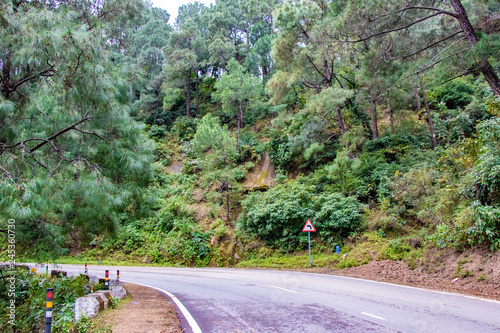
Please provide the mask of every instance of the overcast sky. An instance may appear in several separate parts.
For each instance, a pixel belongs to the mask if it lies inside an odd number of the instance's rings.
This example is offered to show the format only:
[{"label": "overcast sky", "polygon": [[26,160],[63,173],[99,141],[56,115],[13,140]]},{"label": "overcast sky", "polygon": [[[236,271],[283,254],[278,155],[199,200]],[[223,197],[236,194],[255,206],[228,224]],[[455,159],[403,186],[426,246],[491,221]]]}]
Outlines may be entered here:
[{"label": "overcast sky", "polygon": [[[152,0],[153,6],[155,7],[159,7],[166,10],[171,16],[171,17],[168,23],[173,24],[177,15],[178,8],[182,5],[194,2],[196,0]],[[210,6],[210,4],[215,4],[215,0],[197,0],[200,2],[206,5],[206,6]]]}]

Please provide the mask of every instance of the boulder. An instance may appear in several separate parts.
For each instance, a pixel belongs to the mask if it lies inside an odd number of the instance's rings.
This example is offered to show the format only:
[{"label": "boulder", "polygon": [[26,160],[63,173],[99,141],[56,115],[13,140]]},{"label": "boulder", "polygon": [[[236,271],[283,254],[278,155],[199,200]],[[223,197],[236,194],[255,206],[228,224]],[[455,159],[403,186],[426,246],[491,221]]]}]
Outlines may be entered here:
[{"label": "boulder", "polygon": [[98,312],[101,311],[101,306],[103,309],[103,305],[102,299],[98,296],[94,296],[88,295],[83,297],[77,298],[75,302],[75,320],[77,321],[84,317],[91,318],[97,316]]},{"label": "boulder", "polygon": [[99,283],[99,278],[97,276],[93,275],[89,275],[89,282],[91,285],[95,285]]},{"label": "boulder", "polygon": [[102,311],[108,307],[108,302],[109,304],[108,297],[104,294],[99,292],[95,292],[92,294],[87,295],[87,297],[93,296],[94,297],[101,298],[97,300],[101,303],[102,303],[102,306],[100,306],[100,311]]},{"label": "boulder", "polygon": [[124,297],[126,297],[127,292],[126,292],[125,288],[119,285],[112,285],[110,289],[111,295],[116,298],[121,299]]}]

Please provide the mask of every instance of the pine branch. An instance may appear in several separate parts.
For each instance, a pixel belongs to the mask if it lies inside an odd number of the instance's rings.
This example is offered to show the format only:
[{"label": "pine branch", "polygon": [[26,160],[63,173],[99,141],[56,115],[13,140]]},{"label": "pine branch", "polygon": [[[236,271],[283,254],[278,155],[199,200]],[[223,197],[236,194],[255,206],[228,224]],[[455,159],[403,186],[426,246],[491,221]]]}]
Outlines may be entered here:
[{"label": "pine branch", "polygon": [[[55,122],[50,118],[50,117],[40,110],[37,106],[32,103],[32,104],[36,110],[48,119],[53,123]],[[20,92],[16,90],[15,92],[17,93],[26,99],[30,102],[32,101],[26,96]]]},{"label": "pine branch", "polygon": [[54,134],[47,139],[30,150],[30,154],[31,153],[37,150],[42,147],[47,143],[59,136],[73,129],[78,125],[90,119],[87,115],[86,116],[74,124],[71,125],[65,128]]},{"label": "pine branch", "polygon": [[318,69],[316,65],[307,53],[306,56],[308,60],[316,71],[316,72],[328,82],[329,82],[329,79]]},{"label": "pine branch", "polygon": [[375,37],[388,34],[394,32],[404,30],[414,25],[424,21],[441,14],[445,14],[445,12],[441,11],[428,16],[419,19],[408,24],[404,26],[395,28],[393,29],[387,30],[377,33],[371,35],[354,41],[349,41],[347,40],[344,42],[357,43],[363,42]]},{"label": "pine branch", "polygon": [[98,137],[99,138],[104,141],[108,141],[107,140],[98,134],[94,132],[92,132],[81,130],[77,128],[74,128],[74,130],[75,130],[82,133],[87,134],[93,135]]},{"label": "pine branch", "polygon": [[[471,48],[466,48],[468,49],[458,51],[434,62],[433,63],[426,66],[420,70],[413,73],[411,74],[414,75],[419,74],[423,72],[424,72],[430,68],[431,68],[437,64],[453,56],[460,54],[465,51],[469,50]],[[436,57],[432,58],[435,59]]]},{"label": "pine branch", "polygon": [[461,73],[440,83],[439,85],[442,85],[454,80],[458,78],[463,77],[470,74],[477,73],[478,71],[478,70],[473,68],[473,69],[465,71],[464,71]]},{"label": "pine branch", "polygon": [[[435,46],[463,32],[464,31],[460,30],[451,35],[440,40],[431,44],[426,47],[408,55],[403,56],[401,57],[389,58],[389,60],[393,60],[404,59],[411,57],[418,54]],[[465,39],[465,37],[464,37],[460,39],[458,40],[460,41]]]},{"label": "pine branch", "polygon": [[443,14],[451,16],[455,18],[459,18],[457,14],[451,12],[445,11],[441,9],[433,7],[417,6],[408,6],[392,12],[385,13],[378,16],[373,19],[370,19],[369,22],[373,22],[379,19],[380,18],[398,13],[404,12],[411,9],[419,9],[435,11]]},{"label": "pine branch", "polygon": [[21,85],[38,76],[51,76],[48,74],[53,71],[53,67],[50,68],[35,74],[33,74],[17,82],[11,87],[10,87],[7,85],[6,85],[9,92],[13,92]]}]

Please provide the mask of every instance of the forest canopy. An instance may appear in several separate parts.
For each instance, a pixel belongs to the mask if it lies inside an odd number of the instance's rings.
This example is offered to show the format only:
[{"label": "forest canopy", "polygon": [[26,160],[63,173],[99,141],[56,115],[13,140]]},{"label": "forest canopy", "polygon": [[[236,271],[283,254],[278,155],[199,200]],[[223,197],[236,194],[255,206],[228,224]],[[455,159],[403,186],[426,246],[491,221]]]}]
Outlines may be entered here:
[{"label": "forest canopy", "polygon": [[[218,0],[208,7],[197,1],[180,7],[174,23],[171,14],[142,0],[91,0],[31,1],[13,0],[0,3],[0,230],[5,232],[8,219],[17,221],[20,248],[31,256],[62,255],[69,251],[107,248],[167,262],[232,264],[218,243],[230,239],[252,251],[252,238],[271,248],[287,251],[302,250],[305,240],[299,229],[306,218],[316,219],[322,229],[315,240],[330,247],[365,230],[397,237],[425,229],[418,237],[439,247],[466,247],[485,242],[493,249],[500,248],[500,4],[492,0],[406,0],[402,1],[354,0]],[[267,183],[268,169],[252,181],[251,173],[266,163],[273,164],[273,186]],[[252,188],[245,187],[245,181],[256,182]]]}]

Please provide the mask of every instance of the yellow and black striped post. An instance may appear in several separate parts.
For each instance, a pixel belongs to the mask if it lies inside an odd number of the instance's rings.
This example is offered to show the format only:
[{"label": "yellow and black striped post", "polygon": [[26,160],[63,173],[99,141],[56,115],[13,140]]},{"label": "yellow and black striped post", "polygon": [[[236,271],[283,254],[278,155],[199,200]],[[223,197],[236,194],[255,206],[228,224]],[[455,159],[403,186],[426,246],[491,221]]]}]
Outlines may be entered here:
[{"label": "yellow and black striped post", "polygon": [[85,262],[85,274],[88,274],[87,262],[86,264]]},{"label": "yellow and black striped post", "polygon": [[47,259],[46,262],[46,274],[48,275],[49,261],[49,259]]},{"label": "yellow and black striped post", "polygon": [[119,283],[119,275],[120,273],[119,272],[121,271],[117,270],[117,283]]},{"label": "yellow and black striped post", "polygon": [[105,270],[105,277],[104,286],[104,290],[109,290],[109,270]]},{"label": "yellow and black striped post", "polygon": [[53,293],[54,289],[52,288],[47,288],[46,308],[45,315],[45,333],[50,333],[51,331],[52,318],[53,300]]}]

